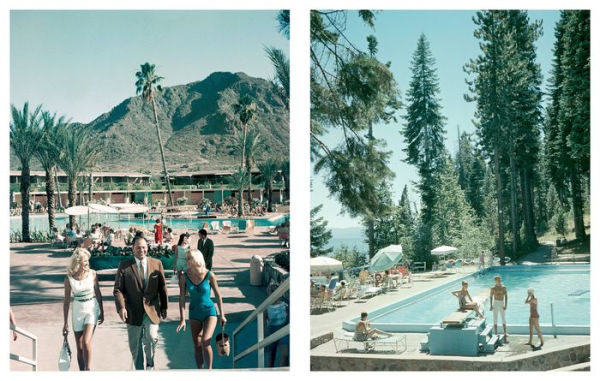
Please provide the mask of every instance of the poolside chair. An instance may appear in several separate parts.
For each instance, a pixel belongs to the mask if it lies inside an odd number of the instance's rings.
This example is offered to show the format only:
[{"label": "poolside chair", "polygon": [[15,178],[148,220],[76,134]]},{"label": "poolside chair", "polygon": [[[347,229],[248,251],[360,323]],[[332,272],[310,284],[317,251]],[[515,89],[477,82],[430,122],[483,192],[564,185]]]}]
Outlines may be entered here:
[{"label": "poolside chair", "polygon": [[454,268],[455,268],[457,272],[460,271],[462,272],[463,260],[461,259],[457,259],[454,264]]},{"label": "poolside chair", "polygon": [[[398,336],[394,335],[390,337],[382,338],[369,339],[366,341],[356,341],[354,338],[354,332],[343,332],[345,333],[341,336],[334,337],[334,345],[338,354],[341,351],[350,349],[350,345],[357,346],[365,352],[375,351],[379,348],[385,348],[397,353],[406,351],[407,349],[406,335],[402,335]],[[401,344],[404,348],[400,351]]]},{"label": "poolside chair", "polygon": [[232,232],[231,231],[231,221],[227,221],[229,220],[225,221],[222,221],[222,225],[221,232],[226,233]]},{"label": "poolside chair", "polygon": [[202,229],[206,230],[208,233],[210,230],[210,226],[208,222],[204,222],[202,226]]},{"label": "poolside chair", "polygon": [[211,221],[210,224],[210,232],[213,234],[219,233],[220,231],[219,221]]},{"label": "poolside chair", "polygon": [[246,227],[246,232],[254,232],[255,225],[255,221],[253,220],[247,220]]}]

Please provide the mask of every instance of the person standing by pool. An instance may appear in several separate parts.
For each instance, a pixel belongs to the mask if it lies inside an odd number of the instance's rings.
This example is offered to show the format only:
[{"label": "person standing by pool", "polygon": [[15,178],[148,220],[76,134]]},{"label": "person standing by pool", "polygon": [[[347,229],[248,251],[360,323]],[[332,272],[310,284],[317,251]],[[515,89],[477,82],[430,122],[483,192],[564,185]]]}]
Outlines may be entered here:
[{"label": "person standing by pool", "polygon": [[197,248],[202,254],[207,269],[212,270],[213,261],[212,263],[214,251],[214,245],[212,240],[207,237],[207,231],[204,229],[199,229],[199,239]]},{"label": "person standing by pool", "polygon": [[158,244],[162,244],[163,238],[163,228],[161,219],[160,218],[156,220],[156,224],[154,226],[154,235],[155,243]]},{"label": "person standing by pool", "polygon": [[221,295],[215,275],[206,268],[202,254],[197,250],[188,250],[186,254],[187,272],[179,278],[180,296],[179,300],[180,322],[176,329],[177,334],[186,328],[185,315],[186,292],[189,291],[190,300],[189,317],[194,348],[194,354],[198,369],[212,369],[213,354],[211,344],[212,337],[217,323],[217,312],[215,306],[210,297],[211,287],[214,291],[220,315],[220,322],[224,327],[226,320]]},{"label": "person standing by pool", "polygon": [[91,340],[97,324],[102,324],[104,320],[104,315],[102,298],[98,283],[96,272],[89,268],[89,262],[90,254],[86,249],[78,248],[72,254],[67,271],[67,275],[64,282],[64,298],[63,309],[64,315],[63,336],[67,336],[69,331],[68,320],[69,309],[71,302],[71,297],[73,297],[72,319],[72,326],[75,337],[77,352],[77,359],[80,370],[90,370],[91,364]]},{"label": "person standing by pool", "polygon": [[525,303],[530,305],[529,331],[529,341],[525,344],[533,346],[532,342],[533,334],[533,329],[535,328],[537,332],[540,342],[539,347],[542,347],[544,343],[542,333],[539,324],[539,314],[537,309],[538,301],[534,294],[534,290],[530,287],[527,291],[528,295],[525,301]]},{"label": "person standing by pool", "polygon": [[501,315],[504,334],[504,339],[506,343],[508,337],[506,325],[505,311],[507,307],[508,299],[506,287],[502,283],[500,275],[496,275],[494,279],[495,279],[495,284],[490,290],[490,310],[493,311],[494,333],[497,334],[497,328],[498,314]]},{"label": "person standing by pool", "polygon": [[117,271],[113,293],[115,298],[116,310],[123,322],[127,323],[127,331],[130,350],[136,369],[143,369],[143,364],[136,363],[141,341],[144,346],[146,357],[146,370],[154,370],[154,355],[158,340],[158,327],[161,318],[166,320],[168,303],[166,284],[162,262],[157,259],[147,257],[148,245],[146,238],[142,235],[137,235],[134,239],[133,245],[134,259],[128,259],[121,262]]}]

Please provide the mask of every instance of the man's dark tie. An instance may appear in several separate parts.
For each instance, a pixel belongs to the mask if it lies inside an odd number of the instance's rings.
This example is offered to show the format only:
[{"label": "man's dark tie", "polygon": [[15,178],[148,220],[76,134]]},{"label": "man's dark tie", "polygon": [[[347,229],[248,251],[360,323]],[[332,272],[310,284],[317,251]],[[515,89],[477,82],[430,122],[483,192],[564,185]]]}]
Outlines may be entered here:
[{"label": "man's dark tie", "polygon": [[143,289],[145,289],[146,283],[144,267],[142,262],[140,260],[140,268],[141,268],[140,272],[142,280]]}]

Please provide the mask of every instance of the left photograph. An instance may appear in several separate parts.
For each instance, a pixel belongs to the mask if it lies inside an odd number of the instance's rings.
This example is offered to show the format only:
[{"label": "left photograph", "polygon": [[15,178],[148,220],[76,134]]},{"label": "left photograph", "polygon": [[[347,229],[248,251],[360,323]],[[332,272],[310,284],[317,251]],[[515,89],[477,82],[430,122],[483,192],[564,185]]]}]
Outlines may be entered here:
[{"label": "left photograph", "polygon": [[290,368],[289,270],[290,230],[289,91],[289,11],[18,11],[10,11],[10,106],[10,196],[10,367],[12,371],[224,369]]}]

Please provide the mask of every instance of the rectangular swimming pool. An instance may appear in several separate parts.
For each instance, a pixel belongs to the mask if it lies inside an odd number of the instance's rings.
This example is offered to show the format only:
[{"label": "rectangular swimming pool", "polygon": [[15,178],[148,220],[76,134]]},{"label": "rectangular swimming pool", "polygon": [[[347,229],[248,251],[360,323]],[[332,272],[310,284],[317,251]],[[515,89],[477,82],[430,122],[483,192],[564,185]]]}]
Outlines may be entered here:
[{"label": "rectangular swimming pool", "polygon": [[[508,306],[506,312],[506,317],[509,333],[528,333],[529,305],[524,303],[528,288],[533,288],[539,303],[540,324],[542,328],[552,326],[551,313],[551,304],[553,304],[556,331],[550,331],[565,334],[589,334],[590,318],[590,265],[533,265],[531,266],[498,266],[487,270],[482,274],[475,273],[418,294],[374,311],[368,311],[372,327],[394,332],[427,332],[430,327],[436,324],[458,308],[458,300],[450,292],[460,289],[462,280],[469,282],[469,292],[473,297],[482,291],[489,290],[494,283],[494,275],[500,275],[508,293]],[[343,323],[344,330],[353,330],[359,317],[356,317]],[[493,323],[489,300],[485,304],[485,314],[488,323]]]}]

